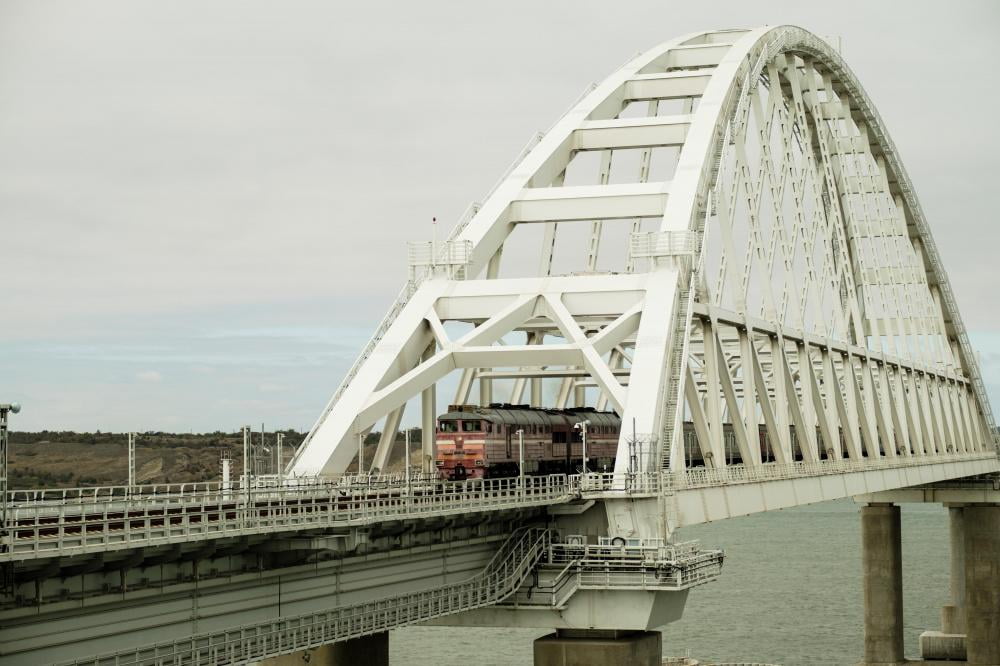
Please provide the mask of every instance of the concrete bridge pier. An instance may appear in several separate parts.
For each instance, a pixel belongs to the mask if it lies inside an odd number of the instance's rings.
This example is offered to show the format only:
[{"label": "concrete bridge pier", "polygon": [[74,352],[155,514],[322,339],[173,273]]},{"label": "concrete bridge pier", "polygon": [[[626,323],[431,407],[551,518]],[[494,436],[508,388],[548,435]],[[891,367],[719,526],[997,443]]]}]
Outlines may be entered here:
[{"label": "concrete bridge pier", "polygon": [[612,664],[619,666],[659,666],[662,662],[662,633],[653,631],[578,630],[558,630],[553,634],[539,638],[534,643],[534,666],[605,666]]},{"label": "concrete bridge pier", "polygon": [[864,666],[897,666],[905,663],[903,648],[903,621],[901,527],[899,506],[891,503],[871,503],[861,508],[864,615]]},{"label": "concrete bridge pier", "polygon": [[965,615],[965,597],[966,593],[965,580],[965,517],[964,506],[949,506],[950,564],[950,603],[942,607],[941,615],[942,621],[942,633],[947,634],[966,634]]},{"label": "concrete bridge pier", "polygon": [[920,653],[924,660],[978,666],[1000,666],[1000,477],[966,479],[954,485],[945,482],[938,485],[857,496],[856,501],[867,503],[862,508],[862,540],[864,571],[865,626],[865,666],[905,663],[902,656],[902,622],[899,509],[895,502],[941,503],[949,509],[950,563],[950,600],[941,608],[942,631],[926,631],[920,635]]},{"label": "concrete bridge pier", "polygon": [[964,508],[965,609],[967,663],[971,665],[1000,664],[1000,504],[986,505],[969,505]]},{"label": "concrete bridge pier", "polygon": [[299,651],[294,653],[266,659],[256,662],[258,666],[389,666],[388,631],[376,634]]}]

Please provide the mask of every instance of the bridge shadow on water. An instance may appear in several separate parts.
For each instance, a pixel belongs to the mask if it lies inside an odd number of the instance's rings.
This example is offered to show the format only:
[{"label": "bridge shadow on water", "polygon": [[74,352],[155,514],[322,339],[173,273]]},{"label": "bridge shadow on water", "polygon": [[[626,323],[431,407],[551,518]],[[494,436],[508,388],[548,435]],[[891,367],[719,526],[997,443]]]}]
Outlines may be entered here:
[{"label": "bridge shadow on water", "polygon": [[[665,628],[663,643],[667,655],[689,655],[703,660],[768,662],[788,666],[844,666],[856,664],[862,656],[863,608],[862,604],[859,507],[851,500],[842,500],[685,528],[678,533],[679,539],[699,539],[706,546],[725,548],[727,557],[720,580],[692,591],[682,620]],[[948,511],[936,504],[903,504],[902,511],[906,655],[917,656],[917,637],[923,630],[939,628],[941,607],[948,598]],[[549,631],[529,629],[475,629],[436,627],[414,627],[393,631],[390,642],[391,662],[416,666],[529,666],[532,662],[532,640]]]}]

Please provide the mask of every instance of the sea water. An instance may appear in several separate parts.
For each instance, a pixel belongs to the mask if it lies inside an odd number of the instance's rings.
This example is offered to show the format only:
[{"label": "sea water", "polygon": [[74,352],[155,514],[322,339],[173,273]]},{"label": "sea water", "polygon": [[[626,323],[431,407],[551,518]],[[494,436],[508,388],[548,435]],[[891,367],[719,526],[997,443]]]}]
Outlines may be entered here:
[{"label": "sea water", "polygon": [[[840,666],[857,664],[863,654],[863,612],[859,506],[849,499],[743,517],[680,530],[678,540],[699,539],[703,546],[724,548],[727,555],[720,580],[691,590],[682,620],[663,629],[664,655],[689,656],[704,660],[762,662],[791,666],[809,665]],[[917,656],[917,636],[926,629],[940,629],[940,607],[948,601],[949,542],[947,509],[935,504],[903,504],[902,511],[905,646],[907,656]],[[412,666],[531,666],[533,639],[551,632],[541,629],[414,627],[393,631],[390,636],[391,663]]]}]

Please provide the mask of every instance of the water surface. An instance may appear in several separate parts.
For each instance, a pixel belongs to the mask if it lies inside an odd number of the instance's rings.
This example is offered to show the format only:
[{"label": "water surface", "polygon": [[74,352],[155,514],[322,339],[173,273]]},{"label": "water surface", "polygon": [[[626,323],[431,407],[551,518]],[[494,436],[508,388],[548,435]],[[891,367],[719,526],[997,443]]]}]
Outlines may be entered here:
[{"label": "water surface", "polygon": [[[727,556],[720,581],[692,590],[682,619],[664,630],[664,653],[724,661],[759,661],[791,666],[808,665],[841,666],[857,664],[862,655],[863,613],[862,605],[859,508],[850,499],[738,518],[681,530],[679,539],[699,539],[705,545],[725,548]],[[940,608],[948,599],[948,516],[941,505],[907,504],[902,509],[905,632],[906,654],[916,656],[918,634],[927,629],[939,629]],[[549,631],[526,629],[475,629],[436,627],[414,627],[393,631],[390,638],[391,663],[412,666],[531,666],[533,640]]]}]

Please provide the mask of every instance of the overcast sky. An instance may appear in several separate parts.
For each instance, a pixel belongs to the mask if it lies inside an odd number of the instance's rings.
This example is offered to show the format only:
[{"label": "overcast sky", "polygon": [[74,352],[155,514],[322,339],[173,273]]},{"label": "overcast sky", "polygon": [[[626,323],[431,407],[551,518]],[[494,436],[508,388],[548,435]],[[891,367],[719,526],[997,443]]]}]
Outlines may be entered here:
[{"label": "overcast sky", "polygon": [[641,2],[363,3],[287,1],[0,1],[0,399],[23,402],[14,429],[195,430],[232,429],[247,421],[301,429],[309,427],[406,278],[405,241],[430,238],[432,215],[447,229],[470,201],[480,199],[533,133],[548,127],[590,83],[603,78],[638,51],[692,30],[788,23],[841,39],[843,53],[878,107],[915,183],[987,375],[994,404],[1000,403],[1000,313],[998,301],[1000,241],[994,200],[1000,176],[997,123],[1000,4],[993,2],[837,2],[827,11],[818,2]]}]

